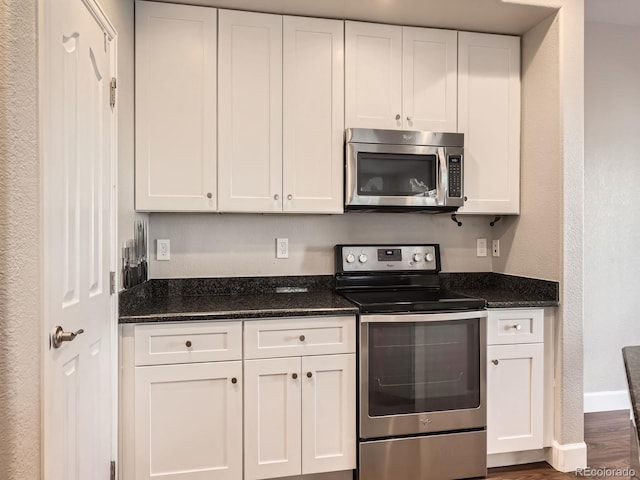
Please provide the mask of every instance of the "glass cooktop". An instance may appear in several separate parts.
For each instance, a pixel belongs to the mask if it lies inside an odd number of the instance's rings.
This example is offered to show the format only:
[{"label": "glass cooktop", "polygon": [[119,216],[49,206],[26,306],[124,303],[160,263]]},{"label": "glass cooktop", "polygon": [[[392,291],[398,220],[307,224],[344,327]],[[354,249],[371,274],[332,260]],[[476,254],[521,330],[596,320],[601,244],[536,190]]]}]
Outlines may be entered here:
[{"label": "glass cooktop", "polygon": [[487,306],[484,299],[475,298],[452,292],[430,289],[403,289],[401,290],[373,290],[341,292],[344,297],[357,305],[362,313],[386,313],[419,312],[483,309]]}]

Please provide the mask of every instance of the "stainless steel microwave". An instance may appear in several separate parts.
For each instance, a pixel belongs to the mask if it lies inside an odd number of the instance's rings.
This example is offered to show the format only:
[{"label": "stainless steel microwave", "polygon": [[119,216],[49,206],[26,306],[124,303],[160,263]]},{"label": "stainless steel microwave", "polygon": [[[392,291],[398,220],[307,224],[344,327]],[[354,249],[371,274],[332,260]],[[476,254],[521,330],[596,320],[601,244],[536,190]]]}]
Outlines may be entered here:
[{"label": "stainless steel microwave", "polygon": [[464,204],[464,134],[417,131],[385,130],[352,128],[346,130],[345,155],[345,210],[386,211],[455,211]]}]

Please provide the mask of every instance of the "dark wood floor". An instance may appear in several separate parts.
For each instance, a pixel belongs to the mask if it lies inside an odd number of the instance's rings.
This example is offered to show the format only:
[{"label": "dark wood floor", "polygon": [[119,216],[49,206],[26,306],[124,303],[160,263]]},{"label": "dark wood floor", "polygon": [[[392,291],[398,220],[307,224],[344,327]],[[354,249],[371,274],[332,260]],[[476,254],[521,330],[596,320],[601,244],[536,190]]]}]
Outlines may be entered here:
[{"label": "dark wood floor", "polygon": [[[587,464],[592,469],[604,468],[613,469],[623,469],[629,467],[629,443],[630,433],[629,410],[612,412],[592,413],[585,415],[585,441],[587,445]],[[520,466],[495,468],[489,470],[488,478],[504,480],[534,480],[538,479],[557,480],[579,479],[584,477],[577,476],[575,472],[567,473],[561,473],[554,470],[547,463],[538,463]],[[629,477],[615,477],[602,476],[588,478],[624,480]]]}]

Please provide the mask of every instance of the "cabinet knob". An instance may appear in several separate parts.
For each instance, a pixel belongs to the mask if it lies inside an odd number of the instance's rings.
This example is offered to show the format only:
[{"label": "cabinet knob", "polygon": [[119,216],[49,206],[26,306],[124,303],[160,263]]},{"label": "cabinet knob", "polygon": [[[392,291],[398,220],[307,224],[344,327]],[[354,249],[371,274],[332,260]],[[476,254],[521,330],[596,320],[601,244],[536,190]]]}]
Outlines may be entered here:
[{"label": "cabinet knob", "polygon": [[207,194],[207,198],[211,199],[212,197],[212,193],[210,192],[208,193]]},{"label": "cabinet knob", "polygon": [[512,325],[511,328],[515,329],[516,331],[520,331],[522,328],[521,324],[514,324],[516,325]]},{"label": "cabinet knob", "polygon": [[309,378],[312,378],[312,372],[307,372],[306,376]]},{"label": "cabinet knob", "polygon": [[236,377],[233,377],[231,380],[232,384],[237,384],[238,381]]},{"label": "cabinet knob", "polygon": [[412,121],[411,117],[409,115],[408,117],[407,115],[406,120],[410,122],[411,121]]},{"label": "cabinet knob", "polygon": [[493,359],[492,362],[494,365],[498,365],[499,364],[499,360],[495,359]]},{"label": "cabinet knob", "polygon": [[302,342],[304,342],[306,338],[305,335],[300,335],[299,340]]},{"label": "cabinet knob", "polygon": [[293,373],[292,376],[292,377],[294,380],[298,378],[298,377],[297,373]]},{"label": "cabinet knob", "polygon": [[292,194],[288,194],[287,197],[288,200],[292,200],[293,197]]},{"label": "cabinet knob", "polygon": [[401,115],[399,114],[398,113],[395,117],[395,120],[399,120],[401,119]]},{"label": "cabinet knob", "polygon": [[273,198],[275,199],[273,200],[278,200],[279,198],[279,194],[275,194]]},{"label": "cabinet knob", "polygon": [[187,348],[191,348],[192,346],[192,342],[189,340],[187,340],[185,344]]}]

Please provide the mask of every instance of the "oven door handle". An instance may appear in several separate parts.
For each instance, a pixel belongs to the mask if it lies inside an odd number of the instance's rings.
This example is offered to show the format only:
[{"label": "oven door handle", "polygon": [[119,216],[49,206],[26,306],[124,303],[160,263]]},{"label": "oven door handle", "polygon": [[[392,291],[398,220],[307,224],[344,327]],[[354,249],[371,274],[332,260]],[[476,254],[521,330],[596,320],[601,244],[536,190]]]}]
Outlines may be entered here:
[{"label": "oven door handle", "polygon": [[473,311],[443,313],[427,313],[429,312],[414,314],[388,315],[380,314],[370,314],[360,315],[360,323],[401,323],[443,321],[463,320],[468,319],[487,318],[487,310],[475,310]]}]

